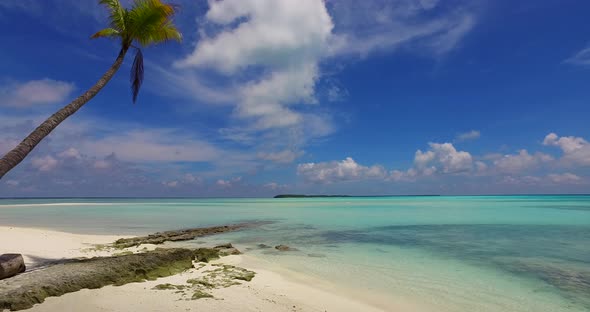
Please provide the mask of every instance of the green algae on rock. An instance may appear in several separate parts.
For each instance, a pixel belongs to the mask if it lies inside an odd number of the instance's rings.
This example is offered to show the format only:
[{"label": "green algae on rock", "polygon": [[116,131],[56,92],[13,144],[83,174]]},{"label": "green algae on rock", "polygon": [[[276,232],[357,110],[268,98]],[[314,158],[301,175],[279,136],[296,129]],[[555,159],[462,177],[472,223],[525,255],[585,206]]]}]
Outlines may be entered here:
[{"label": "green algae on rock", "polygon": [[218,257],[218,251],[214,249],[201,248],[196,250],[177,248],[175,249],[158,249],[144,253],[109,257],[98,257],[89,259],[73,260],[38,270],[22,274],[13,278],[0,281],[0,310],[7,309],[13,311],[31,308],[34,304],[41,303],[48,297],[57,296],[87,288],[92,289],[100,288],[107,285],[113,285],[117,286],[129,283],[155,279],[176,274],[193,267],[193,259],[200,261],[208,261]]},{"label": "green algae on rock", "polygon": [[184,285],[176,285],[168,283],[164,283],[166,284],[159,284],[152,288],[154,290],[181,290],[186,288],[188,286]]},{"label": "green algae on rock", "polygon": [[201,290],[195,290],[191,298],[192,300],[196,300],[204,298],[213,298],[213,295],[212,295]]},{"label": "green algae on rock", "polygon": [[171,231],[160,232],[146,236],[127,238],[122,238],[114,242],[113,246],[120,249],[137,246],[144,244],[161,244],[167,241],[181,241],[192,240],[198,237],[224,233],[234,231],[236,231],[268,223],[269,222],[251,222],[247,223],[243,223],[231,225],[218,226],[210,227],[187,229]]},{"label": "green algae on rock", "polygon": [[225,288],[241,284],[238,280],[250,282],[255,275],[255,272],[242,268],[226,264],[216,263],[214,264],[206,264],[207,270],[201,271],[202,275],[197,277],[191,278],[187,280],[185,285],[160,284],[153,288],[153,290],[178,290],[174,292],[181,294],[181,298],[185,300],[194,300],[204,298],[210,298],[214,296],[208,293],[216,289]]}]

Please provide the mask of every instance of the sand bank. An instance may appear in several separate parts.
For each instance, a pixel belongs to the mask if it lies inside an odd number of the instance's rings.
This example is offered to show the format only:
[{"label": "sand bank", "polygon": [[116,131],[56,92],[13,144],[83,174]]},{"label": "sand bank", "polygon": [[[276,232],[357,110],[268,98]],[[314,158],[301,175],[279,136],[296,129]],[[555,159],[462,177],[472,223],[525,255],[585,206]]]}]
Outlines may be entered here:
[{"label": "sand bank", "polygon": [[[116,286],[109,286],[93,290],[84,290],[57,297],[53,297],[27,311],[175,311],[368,311],[384,311],[384,310],[363,302],[347,298],[347,295],[312,286],[315,282],[299,276],[296,281],[274,271],[263,269],[265,263],[244,254],[225,257],[206,266],[192,269],[180,274],[152,281]],[[41,229],[9,227],[0,227],[0,253],[22,253],[28,266],[32,268],[41,266],[60,259],[81,257],[104,256],[113,252],[92,248],[97,244],[111,243],[122,236],[116,235],[91,235],[73,234]],[[203,272],[210,271],[217,263],[229,264],[256,271],[256,277],[250,281],[228,287],[223,287],[207,291],[214,297],[192,300],[182,293],[171,290],[153,290],[156,285],[164,284],[181,285],[186,284],[187,280],[203,277]]]}]

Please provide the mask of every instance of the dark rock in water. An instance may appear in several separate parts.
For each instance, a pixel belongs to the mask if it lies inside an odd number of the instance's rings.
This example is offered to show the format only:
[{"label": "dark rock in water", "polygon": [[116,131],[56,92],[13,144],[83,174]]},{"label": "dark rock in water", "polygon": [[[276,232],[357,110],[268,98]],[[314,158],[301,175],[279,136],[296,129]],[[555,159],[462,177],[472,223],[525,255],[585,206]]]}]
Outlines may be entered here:
[{"label": "dark rock in water", "polygon": [[544,281],[550,285],[562,291],[562,295],[571,300],[583,304],[590,312],[590,297],[587,295],[590,294],[590,268],[584,264],[574,265],[562,262],[539,259],[518,259],[510,261],[497,261],[511,272],[518,274],[525,274],[535,277]]},{"label": "dark rock in water", "polygon": [[307,255],[310,257],[321,258],[325,258],[326,256],[325,254],[315,253],[311,253]]},{"label": "dark rock in water", "polygon": [[230,243],[228,243],[226,244],[219,245],[214,247],[214,249],[218,250],[220,256],[234,255],[238,255],[242,253],[237,249]]},{"label": "dark rock in water", "polygon": [[24,260],[21,254],[4,254],[0,256],[0,280],[14,276],[25,271],[26,267],[24,263]]},{"label": "dark rock in water", "polygon": [[268,222],[252,222],[250,223],[243,223],[231,225],[200,228],[188,229],[172,231],[160,232],[146,236],[119,239],[112,245],[116,248],[125,248],[137,246],[144,244],[161,244],[167,241],[181,241],[192,240],[198,237],[236,231],[261,225]]},{"label": "dark rock in water", "polygon": [[230,243],[225,243],[227,244],[223,244],[213,247],[215,248],[226,249],[230,248],[234,248],[232,244]]},{"label": "dark rock in water", "polygon": [[92,289],[100,288],[107,285],[122,285],[133,282],[139,282],[147,280],[151,280],[176,274],[193,267],[193,259],[200,261],[208,261],[218,257],[218,250],[209,248],[189,249],[177,248],[179,249],[159,249],[143,253],[111,257],[101,257],[69,261],[56,265],[22,274],[10,279],[0,281],[0,310],[7,309],[13,311],[31,308],[34,304],[41,303],[48,297],[57,296],[87,288]]},{"label": "dark rock in water", "polygon": [[275,250],[276,249],[280,251],[298,251],[298,249],[290,247],[286,245],[281,245],[283,244],[275,246]]},{"label": "dark rock in water", "polygon": [[261,249],[269,249],[273,247],[265,244],[258,244],[257,247]]}]

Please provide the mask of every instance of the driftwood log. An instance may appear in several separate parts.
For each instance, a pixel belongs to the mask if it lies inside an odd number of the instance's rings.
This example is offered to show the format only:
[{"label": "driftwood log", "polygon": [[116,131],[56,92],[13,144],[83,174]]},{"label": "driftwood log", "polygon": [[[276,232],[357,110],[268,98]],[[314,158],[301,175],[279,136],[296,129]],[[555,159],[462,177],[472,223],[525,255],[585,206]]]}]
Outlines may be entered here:
[{"label": "driftwood log", "polygon": [[0,256],[0,280],[3,279],[14,276],[25,271],[26,267],[25,268],[24,260],[21,254],[4,254]]}]

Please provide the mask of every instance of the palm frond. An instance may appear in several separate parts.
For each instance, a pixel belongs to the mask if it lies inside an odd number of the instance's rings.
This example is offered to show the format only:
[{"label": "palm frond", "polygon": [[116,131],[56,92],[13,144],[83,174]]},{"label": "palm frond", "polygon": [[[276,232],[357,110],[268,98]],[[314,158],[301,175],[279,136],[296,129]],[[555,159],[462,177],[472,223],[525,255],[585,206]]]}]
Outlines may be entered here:
[{"label": "palm frond", "polygon": [[99,3],[105,5],[109,11],[110,15],[110,23],[113,28],[121,32],[126,30],[125,29],[127,11],[121,4],[119,0],[100,0]]},{"label": "palm frond", "polygon": [[131,75],[130,79],[132,92],[133,103],[135,103],[144,78],[143,55],[141,49],[137,48],[136,53],[133,64],[131,70]]},{"label": "palm frond", "polygon": [[181,37],[180,33],[172,24],[171,19],[177,10],[177,6],[165,3],[160,0],[135,0],[134,5],[129,12],[128,17],[127,30],[131,38],[144,46],[168,40],[179,40]]},{"label": "palm frond", "polygon": [[111,28],[105,28],[92,35],[91,38],[94,39],[102,37],[120,37],[120,33],[118,30]]},{"label": "palm frond", "polygon": [[159,27],[155,28],[151,31],[142,33],[135,37],[135,40],[145,47],[151,44],[156,44],[164,42],[173,40],[178,41],[182,41],[182,35],[178,29],[174,25],[170,20],[168,23]]}]

